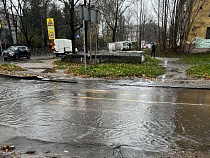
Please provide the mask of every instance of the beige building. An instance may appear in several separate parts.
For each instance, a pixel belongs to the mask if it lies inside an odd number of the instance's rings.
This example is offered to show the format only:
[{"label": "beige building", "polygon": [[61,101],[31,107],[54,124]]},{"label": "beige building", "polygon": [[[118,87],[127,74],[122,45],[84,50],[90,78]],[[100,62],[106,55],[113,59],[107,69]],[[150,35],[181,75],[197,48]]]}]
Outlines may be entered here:
[{"label": "beige building", "polygon": [[196,41],[194,40],[198,37],[199,38],[210,39],[210,0],[196,0],[197,2],[198,3],[194,5],[194,8],[191,15],[191,26],[190,31],[188,37],[188,41],[191,42]]}]

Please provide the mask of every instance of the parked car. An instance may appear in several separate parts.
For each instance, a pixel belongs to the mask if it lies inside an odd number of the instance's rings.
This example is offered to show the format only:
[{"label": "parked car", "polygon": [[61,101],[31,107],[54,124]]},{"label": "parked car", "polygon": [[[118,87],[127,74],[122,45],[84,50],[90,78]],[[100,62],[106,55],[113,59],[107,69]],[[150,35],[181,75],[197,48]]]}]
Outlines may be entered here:
[{"label": "parked car", "polygon": [[27,57],[25,58],[30,59],[31,55],[30,50],[27,46],[10,46],[10,47],[2,52],[2,55],[4,59],[5,60],[9,58],[13,58],[17,60],[21,57]]}]

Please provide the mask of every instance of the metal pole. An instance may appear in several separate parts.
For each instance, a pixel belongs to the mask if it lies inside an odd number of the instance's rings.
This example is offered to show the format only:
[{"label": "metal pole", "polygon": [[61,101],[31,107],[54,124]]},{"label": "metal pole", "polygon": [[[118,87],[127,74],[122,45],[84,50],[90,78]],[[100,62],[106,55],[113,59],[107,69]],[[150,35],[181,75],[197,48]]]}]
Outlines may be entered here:
[{"label": "metal pole", "polygon": [[83,25],[84,39],[84,69],[86,72],[86,46],[85,33],[85,24],[86,22],[84,18],[83,20]]},{"label": "metal pole", "polygon": [[[85,30],[84,28],[85,35],[84,33],[85,41],[85,53],[88,53],[87,48],[87,42],[88,34],[87,36],[88,28],[88,23],[89,22],[85,21]],[[84,1],[84,6],[88,5],[87,4],[87,1],[85,0]]]},{"label": "metal pole", "polygon": [[[1,40],[0,38],[0,42],[1,54],[2,60],[4,63],[4,59],[2,49],[2,45]],[[0,37],[1,37],[1,36],[0,35]]]},{"label": "metal pole", "polygon": [[1,40],[2,36],[2,21],[0,19],[0,48],[2,60],[4,63],[4,59],[2,49],[2,44]]},{"label": "metal pole", "polygon": [[139,45],[139,1],[137,1],[137,31],[136,36],[137,40],[137,44],[138,50],[140,48]]},{"label": "metal pole", "polygon": [[43,9],[41,9],[41,27],[42,41],[42,50],[44,53],[44,31],[43,28],[44,30],[43,25],[43,14],[42,16],[43,12]]},{"label": "metal pole", "polygon": [[97,55],[98,41],[98,23],[96,26],[96,42],[95,55],[95,65],[96,63],[96,59],[97,59],[96,55]]},{"label": "metal pole", "polygon": [[41,8],[40,12],[41,11],[40,15],[41,13],[41,18],[40,16],[41,20],[41,24],[40,22],[41,26],[41,32],[42,46],[42,52],[46,53],[43,51],[45,51],[44,48],[44,30],[43,23],[44,15],[43,17],[44,9],[44,1],[42,0],[40,10]]}]

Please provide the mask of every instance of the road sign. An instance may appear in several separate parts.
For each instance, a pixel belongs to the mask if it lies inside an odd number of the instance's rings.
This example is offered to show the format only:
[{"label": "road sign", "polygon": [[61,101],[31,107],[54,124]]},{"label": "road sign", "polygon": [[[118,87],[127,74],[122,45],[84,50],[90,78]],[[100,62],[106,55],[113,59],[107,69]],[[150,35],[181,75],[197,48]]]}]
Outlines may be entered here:
[{"label": "road sign", "polygon": [[96,23],[100,23],[100,19],[101,15],[99,10],[96,10],[85,7],[87,6],[80,5],[79,8],[79,12],[80,18],[86,20],[86,21],[90,21]]},{"label": "road sign", "polygon": [[55,38],[55,33],[54,22],[54,18],[47,18],[47,22],[48,36],[49,40],[54,40]]},{"label": "road sign", "polygon": [[55,39],[55,35],[54,32],[49,32],[49,39]]}]

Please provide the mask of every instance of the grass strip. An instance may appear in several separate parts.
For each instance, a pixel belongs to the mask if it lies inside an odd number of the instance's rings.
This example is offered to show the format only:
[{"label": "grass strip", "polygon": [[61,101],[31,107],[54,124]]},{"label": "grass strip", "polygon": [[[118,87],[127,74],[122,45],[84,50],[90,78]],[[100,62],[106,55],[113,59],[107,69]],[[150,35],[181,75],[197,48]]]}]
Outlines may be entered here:
[{"label": "grass strip", "polygon": [[155,58],[151,58],[147,56],[145,61],[144,62],[140,64],[120,63],[110,63],[92,64],[87,64],[86,70],[84,70],[84,64],[79,64],[58,60],[53,63],[56,65],[56,69],[65,69],[67,73],[74,76],[87,77],[109,78],[115,79],[115,78],[119,79],[120,78],[137,78],[141,77],[148,78],[154,78],[164,73],[165,72],[165,68],[161,66],[157,65],[161,62]]}]

